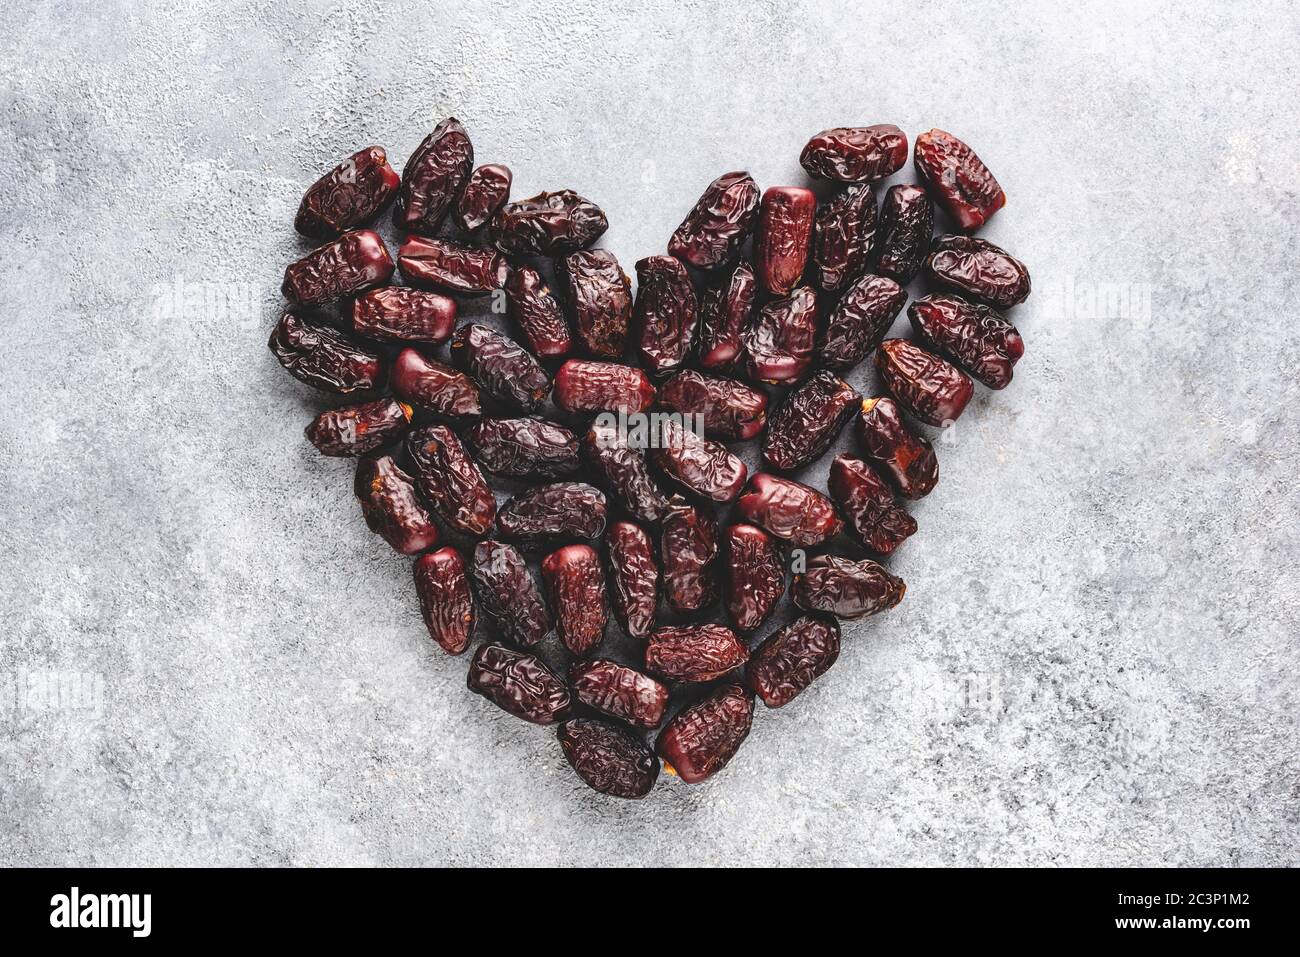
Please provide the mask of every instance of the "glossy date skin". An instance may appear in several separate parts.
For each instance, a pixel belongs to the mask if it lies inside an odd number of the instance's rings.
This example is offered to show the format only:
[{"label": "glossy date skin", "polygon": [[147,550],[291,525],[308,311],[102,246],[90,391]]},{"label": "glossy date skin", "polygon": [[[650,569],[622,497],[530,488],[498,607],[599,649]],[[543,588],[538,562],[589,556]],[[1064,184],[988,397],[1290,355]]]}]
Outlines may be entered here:
[{"label": "glossy date skin", "polygon": [[575,662],[569,670],[569,680],[573,697],[581,703],[601,713],[647,730],[658,727],[662,721],[669,697],[669,689],[657,680],[641,672],[608,659],[597,659]]},{"label": "glossy date skin", "polygon": [[560,726],[558,735],[566,760],[588,786],[599,793],[625,799],[639,799],[649,793],[658,778],[661,764],[653,751],[639,738],[616,724],[588,718],[578,718],[567,721]]},{"label": "glossy date skin", "polygon": [[1015,327],[991,307],[970,303],[953,296],[929,296],[913,302],[908,311],[910,322],[917,336],[951,359],[973,377],[991,389],[1002,389],[1011,383],[1015,363],[1022,357],[1024,349],[1023,341]]},{"label": "glossy date skin", "polygon": [[615,359],[622,357],[626,347],[633,310],[633,299],[630,280],[613,254],[607,250],[598,249],[575,252],[557,261],[556,268],[575,330],[584,348],[595,357]]},{"label": "glossy date skin", "polygon": [[467,234],[473,234],[488,222],[508,200],[512,183],[512,174],[508,167],[498,164],[489,164],[478,167],[470,174],[457,200],[453,217],[457,226]]},{"label": "glossy date skin", "polygon": [[914,153],[915,167],[921,179],[934,194],[939,203],[964,232],[970,232],[979,228],[1005,204],[1006,197],[1002,189],[987,167],[967,144],[945,131],[933,129],[917,137]]},{"label": "glossy date skin", "polygon": [[454,118],[448,118],[440,123],[417,148],[406,163],[394,210],[394,223],[397,228],[408,232],[435,235],[442,224],[455,198],[461,190],[473,167],[473,147],[463,126]]},{"label": "glossy date skin", "polygon": [[492,474],[515,478],[553,478],[571,474],[579,468],[579,442],[573,432],[553,422],[537,417],[508,418],[483,418],[466,432],[465,438],[477,461]]},{"label": "glossy date skin", "polygon": [[878,124],[866,127],[846,127],[827,129],[813,136],[803,148],[800,158],[801,165],[812,177],[843,182],[869,182],[884,178],[900,169],[907,160],[908,141],[905,133],[893,124]]},{"label": "glossy date skin", "polygon": [[800,187],[770,187],[763,193],[755,248],[755,259],[758,275],[765,289],[773,296],[786,296],[798,285],[803,275],[810,253],[816,206],[815,196],[810,190]]},{"label": "glossy date skin", "polygon": [[676,258],[669,256],[650,256],[637,262],[638,289],[635,300],[634,313],[639,331],[638,352],[641,364],[653,377],[662,378],[677,370],[685,361],[693,346],[698,320],[698,307],[695,292],[685,266]]},{"label": "glossy date skin", "polygon": [[938,480],[938,462],[932,445],[927,439],[914,433],[905,425],[898,405],[889,397],[873,397],[863,400],[858,421],[858,439],[868,459],[890,479],[903,497],[914,500],[922,498],[933,490]]},{"label": "glossy date skin", "polygon": [[921,422],[938,427],[950,426],[962,413],[972,397],[974,389],[971,379],[958,368],[907,340],[890,338],[882,343],[876,355],[876,365],[885,385],[902,406]]},{"label": "glossy date skin", "polygon": [[408,457],[415,469],[417,486],[426,501],[443,523],[468,535],[478,537],[486,534],[491,527],[496,513],[495,499],[491,489],[479,468],[464,448],[455,432],[445,425],[432,425],[415,430],[408,435],[406,443]]},{"label": "glossy date skin", "polygon": [[724,768],[734,756],[750,731],[754,707],[752,696],[740,685],[729,684],[723,686],[701,701],[684,709],[667,724],[657,738],[656,749],[665,764],[665,769],[688,784],[701,782]]},{"label": "glossy date skin", "polygon": [[789,296],[773,300],[762,307],[757,317],[742,337],[750,377],[760,382],[781,383],[793,381],[801,377],[811,366],[817,341],[818,317],[816,296],[810,287],[804,286],[793,291]]},{"label": "glossy date skin", "polygon": [[430,636],[447,654],[458,655],[466,650],[473,632],[475,620],[474,606],[463,560],[455,548],[445,547],[435,552],[423,554],[414,563],[414,578],[424,620]]},{"label": "glossy date skin", "polygon": [[306,436],[323,455],[334,457],[358,456],[382,447],[398,439],[407,429],[413,416],[412,407],[391,398],[385,398],[374,401],[325,411],[318,415],[305,430]]},{"label": "glossy date skin", "polygon": [[701,270],[712,270],[728,265],[736,260],[745,241],[753,229],[759,210],[760,190],[751,176],[742,170],[723,174],[711,183],[674,233],[668,247],[670,254]]},{"label": "glossy date skin", "polygon": [[607,509],[604,495],[593,486],[579,482],[558,482],[529,489],[511,498],[498,512],[497,523],[500,535],[506,539],[534,546],[575,539],[596,540],[604,533]]},{"label": "glossy date skin", "polygon": [[669,500],[653,479],[643,453],[639,450],[628,446],[615,428],[596,424],[587,434],[582,442],[582,454],[590,466],[597,472],[616,500],[636,521],[658,526],[669,506]]},{"label": "glossy date skin", "polygon": [[889,188],[881,205],[876,244],[878,256],[875,270],[877,274],[890,278],[905,286],[915,278],[929,252],[933,236],[934,220],[933,204],[923,188],[909,184],[900,184]]},{"label": "glossy date skin", "polygon": [[893,492],[865,461],[841,453],[833,460],[828,479],[828,492],[853,535],[866,549],[880,555],[891,555],[902,542],[916,532],[917,524],[904,508],[896,503]]},{"label": "glossy date skin", "polygon": [[770,708],[780,708],[792,701],[833,665],[839,656],[841,635],[838,623],[832,618],[804,615],[787,625],[764,641],[753,653],[747,671],[747,679],[750,689]]},{"label": "glossy date skin", "polygon": [[796,469],[821,457],[860,406],[861,394],[832,372],[822,370],[794,389],[772,415],[763,446],[764,459],[774,468],[784,470]]},{"label": "glossy date skin", "polygon": [[612,603],[616,614],[625,631],[633,638],[645,639],[653,629],[658,601],[658,571],[652,542],[646,532],[634,523],[621,521],[611,524],[606,537],[612,589]]},{"label": "glossy date skin", "polygon": [[397,397],[423,411],[446,418],[459,419],[482,414],[478,387],[463,373],[425,356],[413,347],[401,350],[393,365],[390,384]]},{"label": "glossy date skin", "polygon": [[531,266],[523,265],[514,268],[505,286],[509,316],[522,332],[533,354],[543,358],[567,356],[573,347],[571,334],[560,304],[538,270]]},{"label": "glossy date skin", "polygon": [[1024,264],[993,243],[976,238],[956,235],[944,235],[935,240],[924,266],[927,280],[942,288],[950,290],[972,301],[1000,309],[1006,309],[1025,301],[1031,290],[1030,277]]},{"label": "glossy date skin", "polygon": [[548,555],[542,562],[541,570],[555,614],[560,637],[567,649],[576,656],[582,657],[594,650],[603,639],[607,620],[605,582],[598,554],[588,545],[575,544],[566,546]]},{"label": "glossy date skin", "polygon": [[661,525],[660,550],[660,565],[665,596],[672,609],[681,612],[695,612],[715,602],[718,594],[715,569],[718,554],[717,525],[713,516],[676,497],[666,510]]},{"label": "glossy date skin", "polygon": [[348,312],[354,332],[371,339],[396,342],[419,342],[437,345],[447,341],[454,331],[458,307],[453,299],[437,293],[405,287],[391,286],[369,291],[351,301]]},{"label": "glossy date skin", "polygon": [[554,192],[544,192],[529,198],[505,204],[493,217],[489,227],[492,239],[497,249],[508,256],[546,256],[574,251],[589,246],[609,228],[606,216],[596,204],[569,190]]},{"label": "glossy date skin", "polygon": [[871,185],[864,184],[850,187],[835,196],[818,209],[815,220],[812,256],[815,280],[819,289],[828,292],[837,291],[866,270],[872,253],[876,228],[877,211],[875,196]]},{"label": "glossy date skin", "polygon": [[391,201],[401,180],[388,162],[385,149],[372,145],[353,154],[313,184],[303,196],[294,223],[295,229],[303,235],[320,240],[333,239],[350,229],[367,224]]},{"label": "glossy date skin", "polygon": [[766,420],[767,394],[733,379],[704,374],[693,370],[684,370],[660,386],[658,397],[660,405],[669,410],[684,414],[699,414],[703,416],[703,425],[706,433],[730,440],[746,441],[753,438],[763,431]]},{"label": "glossy date skin", "polygon": [[369,528],[385,539],[394,550],[401,554],[417,554],[435,546],[439,540],[438,530],[420,498],[412,478],[398,466],[393,458],[387,455],[370,455],[359,460],[355,476],[354,490]]},{"label": "glossy date skin", "polygon": [[639,368],[615,363],[580,360],[568,360],[561,367],[555,376],[553,396],[555,404],[564,411],[575,413],[609,411],[640,412],[650,407],[656,396],[656,390],[645,374]]},{"label": "glossy date skin", "polygon": [[744,486],[748,472],[746,465],[722,444],[702,437],[681,425],[675,418],[665,418],[660,424],[658,447],[651,450],[650,455],[656,466],[666,475],[689,491],[717,502],[733,501]]},{"label": "glossy date skin", "polygon": [[727,612],[736,629],[747,634],[756,631],[771,615],[785,590],[785,574],[781,555],[773,538],[757,526],[746,524],[729,526],[725,534],[727,570],[724,599]]},{"label": "glossy date skin", "polygon": [[645,650],[645,670],[672,681],[687,682],[705,682],[714,680],[743,665],[749,658],[748,649],[728,627],[716,624],[697,624],[659,628],[651,634]]},{"label": "glossy date skin", "polygon": [[536,644],[548,636],[553,628],[553,620],[540,588],[519,551],[509,544],[486,539],[476,544],[471,569],[473,587],[480,609],[506,640],[525,647]]},{"label": "glossy date skin", "polygon": [[416,285],[431,285],[466,295],[482,294],[504,286],[509,278],[509,265],[504,257],[493,251],[466,246],[449,241],[411,235],[399,249],[398,266],[407,281]]},{"label": "glossy date skin", "polygon": [[321,391],[342,394],[376,389],[382,381],[384,372],[383,361],[379,354],[363,346],[347,335],[331,328],[311,322],[292,311],[284,313],[274,329],[268,343],[270,349],[284,368],[298,380]]},{"label": "glossy date skin", "polygon": [[480,388],[480,392],[503,406],[527,412],[537,411],[550,391],[550,378],[537,360],[517,343],[487,326],[477,323],[468,323],[457,330],[450,347],[453,362],[473,378]]},{"label": "glossy date skin", "polygon": [[897,283],[885,277],[868,274],[860,277],[849,286],[834,307],[828,319],[825,332],[818,346],[818,356],[825,367],[838,371],[850,371],[879,346],[907,299],[906,291]]},{"label": "glossy date skin", "polygon": [[766,473],[757,473],[751,478],[749,488],[737,501],[737,512],[747,522],[758,525],[774,536],[799,547],[815,546],[832,538],[842,530],[842,524],[830,499],[803,483]]},{"label": "glossy date skin", "polygon": [[467,684],[470,690],[484,697],[510,714],[535,724],[550,725],[566,717],[572,706],[572,700],[565,683],[538,658],[528,653],[517,651],[500,644],[487,643],[480,646],[475,653],[468,673]]},{"label": "glossy date skin", "polygon": [[700,338],[698,363],[704,369],[723,369],[731,366],[741,356],[742,336],[752,317],[756,296],[756,280],[752,267],[742,260],[721,282],[708,286],[700,296],[699,311]]},{"label": "glossy date skin", "polygon": [[322,306],[386,283],[394,272],[394,263],[377,232],[366,229],[348,232],[292,263],[286,269],[281,289],[284,297],[296,304]]},{"label": "glossy date skin", "polygon": [[906,589],[904,582],[892,575],[882,566],[868,559],[854,561],[834,555],[823,555],[810,560],[806,572],[795,576],[791,589],[791,598],[797,606],[805,610],[832,614],[841,619],[852,620],[868,616],[893,608],[903,599]]}]

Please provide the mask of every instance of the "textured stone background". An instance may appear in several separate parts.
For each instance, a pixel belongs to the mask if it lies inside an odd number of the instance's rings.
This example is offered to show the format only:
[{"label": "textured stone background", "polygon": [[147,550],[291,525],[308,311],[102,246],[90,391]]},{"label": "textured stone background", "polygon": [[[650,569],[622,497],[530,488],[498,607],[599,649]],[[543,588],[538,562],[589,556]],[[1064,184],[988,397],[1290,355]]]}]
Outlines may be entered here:
[{"label": "textured stone background", "polygon": [[[486,4],[92,2],[9,4],[0,15],[0,221],[5,247],[0,450],[0,862],[11,864],[1300,864],[1297,423],[1297,11],[1284,1],[1221,12],[1133,1],[1062,6],[961,2],[904,13],[895,4],[645,2],[520,5],[503,17]],[[914,134],[939,125],[974,143],[1011,195],[985,235],[1025,258],[1036,294],[1013,314],[1029,345],[1011,390],[981,396],[939,448],[944,480],[915,510],[922,529],[893,563],[911,587],[898,610],[853,629],[838,666],[789,709],[758,713],[751,738],[729,770],[704,787],[666,781],[647,802],[619,803],[589,793],[566,767],[551,732],[522,725],[464,690],[464,661],[441,656],[422,633],[406,562],[364,529],[350,494],[350,463],[318,458],[300,432],[321,401],[283,373],[265,348],[283,264],[302,250],[290,224],[302,188],[345,153],[377,141],[400,162],[436,121],[453,112],[469,127],[480,159],[512,165],[518,195],[569,185],[603,204],[613,225],[605,240],[626,264],[658,250],[705,183],[725,169],[748,168],[762,184],[803,181],[796,155],[808,135],[829,125],[891,121]]]}]

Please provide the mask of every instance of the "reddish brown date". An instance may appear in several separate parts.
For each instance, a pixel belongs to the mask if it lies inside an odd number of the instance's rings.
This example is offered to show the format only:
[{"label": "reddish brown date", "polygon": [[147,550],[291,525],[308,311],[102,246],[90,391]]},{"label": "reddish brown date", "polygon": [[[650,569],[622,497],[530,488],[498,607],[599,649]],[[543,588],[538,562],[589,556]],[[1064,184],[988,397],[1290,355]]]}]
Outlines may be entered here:
[{"label": "reddish brown date", "polygon": [[843,530],[831,500],[805,484],[766,473],[757,473],[750,480],[749,490],[738,499],[737,511],[746,521],[760,526],[771,534],[796,546],[806,547],[822,544]]},{"label": "reddish brown date", "polygon": [[756,294],[756,281],[751,265],[742,261],[720,282],[706,288],[700,298],[699,312],[700,322],[699,364],[705,369],[719,369],[731,366],[741,356],[742,336],[752,317]]},{"label": "reddish brown date", "polygon": [[450,347],[453,362],[475,380],[481,392],[501,405],[527,412],[537,411],[550,391],[550,378],[537,360],[517,343],[487,326],[477,323],[468,323],[457,330]]},{"label": "reddish brown date", "polygon": [[495,499],[487,481],[454,432],[445,425],[433,425],[414,430],[407,438],[407,453],[416,473],[417,485],[425,500],[443,523],[470,536],[483,536],[491,528],[496,512]]},{"label": "reddish brown date", "polygon": [[379,355],[341,332],[309,321],[294,312],[285,312],[271,334],[268,346],[282,366],[299,381],[322,391],[342,394],[376,389],[383,378],[383,361]]},{"label": "reddish brown date", "polygon": [[713,603],[718,593],[715,568],[718,555],[717,524],[711,515],[688,504],[679,498],[674,498],[665,512],[661,525],[660,550],[660,564],[665,597],[672,608],[680,612],[697,611]]},{"label": "reddish brown date", "polygon": [[750,731],[754,707],[752,696],[740,685],[728,684],[718,689],[708,697],[678,713],[665,727],[657,738],[656,749],[667,771],[689,784],[701,782],[724,768],[734,756]]},{"label": "reddish brown date", "polygon": [[553,397],[555,404],[564,411],[575,413],[608,411],[633,413],[644,411],[654,402],[657,392],[643,371],[635,367],[614,363],[583,360],[568,360],[561,367],[555,376]]},{"label": "reddish brown date", "polygon": [[772,613],[785,590],[785,575],[781,556],[772,537],[755,525],[738,524],[729,527],[725,533],[727,566],[724,601],[729,617],[737,629],[744,633],[750,633],[758,629]]},{"label": "reddish brown date", "polygon": [[805,615],[791,622],[764,641],[753,653],[747,671],[748,685],[768,708],[778,708],[787,704],[799,695],[834,664],[840,653],[840,628],[834,619]]},{"label": "reddish brown date", "polygon": [[655,465],[666,475],[691,492],[718,502],[732,501],[740,492],[747,478],[747,466],[721,444],[702,437],[693,431],[684,427],[674,418],[664,418],[660,423],[658,445],[649,453]]},{"label": "reddish brown date", "polygon": [[554,192],[544,192],[529,198],[505,204],[493,217],[489,227],[494,244],[502,253],[512,256],[544,256],[575,251],[589,246],[609,228],[606,216],[596,204],[569,190]]},{"label": "reddish brown date", "polygon": [[763,306],[755,320],[742,337],[750,376],[758,381],[773,383],[789,382],[800,378],[812,364],[818,331],[818,316],[816,296],[808,286],[795,289],[788,297],[776,299]]},{"label": "reddish brown date", "polygon": [[295,219],[295,229],[304,236],[324,240],[333,239],[345,231],[369,223],[395,195],[400,179],[388,162],[385,150],[377,146],[372,146],[353,154],[313,184],[304,194]]},{"label": "reddish brown date", "polygon": [[815,374],[792,391],[773,414],[763,445],[763,457],[774,469],[791,470],[809,464],[823,454],[860,406],[861,395],[846,382],[831,372],[824,370]]},{"label": "reddish brown date", "polygon": [[674,233],[668,247],[670,254],[701,270],[712,270],[734,262],[753,228],[759,210],[760,190],[752,177],[744,170],[724,174],[709,184],[701,197]]},{"label": "reddish brown date", "polygon": [[514,716],[536,724],[550,725],[566,717],[572,706],[572,699],[565,683],[538,658],[530,654],[514,650],[500,644],[486,643],[477,649],[472,660],[467,679],[468,688]]},{"label": "reddish brown date", "polygon": [[935,240],[925,264],[926,278],[933,284],[955,292],[970,300],[1000,309],[1006,309],[1026,300],[1031,290],[1030,278],[1025,265],[999,247],[985,240],[957,235],[945,235]]},{"label": "reddish brown date", "polygon": [[475,619],[474,608],[463,559],[454,548],[445,547],[437,551],[421,555],[414,565],[414,578],[424,620],[429,633],[433,640],[449,654],[457,656],[466,650],[473,632]]},{"label": "reddish brown date", "polygon": [[511,545],[493,540],[486,540],[476,544],[471,570],[472,582],[479,606],[487,618],[508,641],[524,646],[537,644],[549,635],[553,627],[553,621],[538,584],[530,572],[523,556]]},{"label": "reddish brown date", "polygon": [[893,124],[878,124],[873,126],[836,128],[824,130],[811,138],[801,152],[800,163],[812,177],[843,182],[869,182],[884,178],[900,169],[906,161],[908,149],[907,135]]},{"label": "reddish brown date", "polygon": [[933,129],[917,137],[914,153],[915,167],[921,179],[935,195],[939,203],[963,231],[970,232],[979,228],[1005,204],[1006,197],[1002,189],[987,167],[967,144],[942,130]]},{"label": "reddish brown date", "polygon": [[448,241],[412,235],[403,244],[399,251],[398,266],[407,281],[417,285],[432,285],[466,295],[481,294],[504,286],[509,278],[509,265],[505,258],[496,252],[462,245]]},{"label": "reddish brown date", "polygon": [[508,200],[512,183],[512,174],[508,167],[498,164],[489,164],[478,167],[469,176],[457,201],[453,217],[458,227],[464,232],[472,234],[486,224]]},{"label": "reddish brown date", "polygon": [[625,631],[634,638],[645,639],[653,629],[658,601],[658,569],[651,540],[644,530],[631,522],[619,521],[610,526],[607,537],[613,608]]},{"label": "reddish brown date", "polygon": [[638,289],[635,300],[634,313],[639,330],[638,352],[642,367],[658,379],[672,373],[684,363],[693,346],[698,318],[697,300],[689,275],[680,260],[670,256],[649,256],[637,262]]},{"label": "reddish brown date", "polygon": [[917,524],[904,508],[897,504],[892,491],[867,463],[860,459],[841,454],[832,461],[828,481],[828,490],[851,532],[866,549],[880,555],[891,555],[899,545],[916,531]]},{"label": "reddish brown date", "polygon": [[839,193],[818,209],[815,221],[812,257],[816,284],[822,291],[837,291],[865,271],[872,253],[875,234],[877,213],[875,196],[871,186],[865,184],[850,187]]},{"label": "reddish brown date", "polygon": [[531,350],[539,357],[567,356],[572,349],[572,338],[560,304],[538,270],[530,266],[524,265],[514,268],[505,288],[509,315],[522,332]]},{"label": "reddish brown date", "polygon": [[932,202],[923,188],[909,184],[900,184],[889,188],[881,205],[876,241],[878,257],[875,270],[878,274],[892,279],[901,285],[906,285],[914,279],[929,252],[933,236],[934,214]]},{"label": "reddish brown date", "polygon": [[349,232],[309,253],[286,268],[281,290],[286,299],[300,305],[326,305],[385,283],[390,279],[394,270],[393,261],[377,232],[364,229]]},{"label": "reddish brown date", "polygon": [[427,358],[416,349],[407,347],[400,352],[393,365],[390,385],[397,396],[422,411],[453,419],[479,415],[481,411],[478,389],[466,375],[437,361]]},{"label": "reddish brown date", "polygon": [[435,546],[439,539],[438,530],[420,498],[411,477],[399,467],[390,455],[374,455],[360,459],[355,476],[354,490],[369,528],[381,536],[400,554],[417,554]]},{"label": "reddish brown date", "polygon": [[786,296],[800,283],[809,257],[816,206],[815,196],[810,190],[800,187],[770,187],[763,193],[755,247],[755,258],[758,274],[766,290],[773,296]]},{"label": "reddish brown date", "polygon": [[715,623],[664,627],[653,632],[645,649],[645,666],[647,671],[673,681],[690,682],[705,682],[715,680],[746,663],[749,655],[746,647],[729,628]]},{"label": "reddish brown date", "polygon": [[638,737],[623,728],[608,722],[585,718],[568,720],[559,727],[558,736],[566,759],[583,781],[596,792],[623,799],[638,799],[644,797],[654,786],[660,770],[659,760],[651,749]]},{"label": "reddish brown date", "polygon": [[579,468],[579,442],[573,432],[557,424],[538,417],[523,417],[506,419],[484,418],[466,432],[465,437],[478,462],[493,474],[514,478],[553,478],[571,474]]},{"label": "reddish brown date", "polygon": [[511,498],[498,512],[497,523],[502,538],[531,545],[544,544],[576,539],[596,540],[604,533],[606,518],[606,503],[604,495],[593,486],[579,482],[560,482],[528,489]]},{"label": "reddish brown date", "polygon": [[869,460],[882,470],[904,497],[913,500],[921,498],[933,490],[938,480],[938,463],[932,444],[925,438],[914,433],[904,424],[901,413],[896,403],[888,397],[874,397],[863,400],[858,423],[858,435],[860,443]]},{"label": "reddish brown date", "polygon": [[804,574],[796,575],[791,588],[791,598],[802,609],[832,614],[841,619],[851,620],[875,614],[894,607],[903,599],[906,589],[903,581],[893,576],[882,566],[868,559],[854,561],[834,555],[823,555],[810,560]]},{"label": "reddish brown date", "polygon": [[908,310],[911,325],[918,336],[954,361],[977,380],[992,389],[1002,389],[1011,383],[1014,365],[1024,353],[1023,341],[1015,327],[991,307],[969,303],[956,297],[944,296],[928,296],[913,303]]},{"label": "reddish brown date", "polygon": [[819,359],[830,369],[845,371],[852,369],[870,354],[882,341],[907,299],[906,291],[897,283],[885,277],[868,274],[860,277],[846,290],[831,312],[818,351]]},{"label": "reddish brown date", "polygon": [[403,231],[435,235],[442,224],[455,198],[462,188],[473,166],[473,147],[463,126],[454,118],[447,118],[417,147],[406,163],[394,210],[394,224]]},{"label": "reddish brown date", "polygon": [[541,569],[555,615],[560,636],[567,649],[576,656],[585,656],[597,647],[603,639],[607,620],[605,583],[599,557],[588,545],[575,544],[566,546],[548,555],[542,562]]},{"label": "reddish brown date", "polygon": [[923,423],[938,427],[945,427],[953,423],[962,413],[973,395],[973,384],[970,378],[958,368],[907,340],[890,338],[882,343],[876,355],[876,364],[885,385],[903,407]]},{"label": "reddish brown date", "polygon": [[574,327],[582,344],[592,355],[605,358],[620,358],[625,351],[633,309],[633,299],[630,281],[613,254],[606,249],[578,251],[557,261],[556,267]]},{"label": "reddish brown date", "polygon": [[615,427],[596,424],[583,439],[582,452],[589,465],[596,471],[620,505],[637,521],[658,525],[669,506],[669,500],[654,481],[642,452],[629,446]]},{"label": "reddish brown date", "polygon": [[306,436],[323,455],[335,457],[359,456],[395,441],[408,427],[413,415],[412,407],[388,397],[376,401],[324,411],[306,428]]},{"label": "reddish brown date", "polygon": [[453,299],[437,293],[405,287],[386,287],[367,292],[350,302],[349,314],[354,332],[369,338],[390,341],[441,344],[450,338],[454,330],[458,307]]},{"label": "reddish brown date", "polygon": [[703,416],[703,425],[706,432],[730,440],[747,440],[756,437],[763,429],[766,419],[767,397],[765,393],[732,379],[708,375],[692,370],[685,370],[667,381],[659,388],[658,401],[664,408],[683,414],[698,414]]},{"label": "reddish brown date", "polygon": [[573,698],[592,709],[644,729],[655,729],[662,721],[669,697],[669,689],[657,680],[634,669],[607,659],[594,659],[573,663],[568,674]]}]

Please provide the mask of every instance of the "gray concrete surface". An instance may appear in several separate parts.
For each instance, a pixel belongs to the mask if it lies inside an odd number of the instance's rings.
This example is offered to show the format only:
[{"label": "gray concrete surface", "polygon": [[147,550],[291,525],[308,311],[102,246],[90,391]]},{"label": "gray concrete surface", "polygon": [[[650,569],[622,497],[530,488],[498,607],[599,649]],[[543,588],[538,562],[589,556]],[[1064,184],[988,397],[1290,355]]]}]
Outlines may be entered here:
[{"label": "gray concrete surface", "polygon": [[[805,864],[1300,865],[1297,421],[1298,16],[1285,1],[1192,13],[1173,3],[941,3],[905,13],[897,4],[573,2],[493,12],[493,5],[342,3],[76,3],[8,4],[0,15],[0,225],[4,241],[0,451],[0,862],[8,864]],[[839,665],[790,708],[757,714],[753,735],[731,767],[704,787],[666,781],[643,803],[619,803],[587,792],[565,765],[550,731],[520,724],[464,690],[465,660],[443,657],[423,635],[405,561],[364,529],[350,494],[350,464],[317,458],[300,431],[322,402],[282,372],[265,348],[284,263],[302,251],[290,223],[303,187],[342,155],[375,141],[400,160],[448,113],[470,128],[480,160],[510,163],[519,195],[568,185],[601,202],[613,223],[605,242],[626,264],[658,250],[705,183],[724,170],[747,167],[761,183],[803,182],[796,155],[807,136],[825,126],[890,121],[914,134],[938,125],[974,143],[1011,196],[985,234],[1029,262],[1036,293],[1013,314],[1029,345],[1011,390],[982,394],[940,448],[943,482],[916,510],[922,529],[893,563],[911,588],[898,610],[852,629]]]}]

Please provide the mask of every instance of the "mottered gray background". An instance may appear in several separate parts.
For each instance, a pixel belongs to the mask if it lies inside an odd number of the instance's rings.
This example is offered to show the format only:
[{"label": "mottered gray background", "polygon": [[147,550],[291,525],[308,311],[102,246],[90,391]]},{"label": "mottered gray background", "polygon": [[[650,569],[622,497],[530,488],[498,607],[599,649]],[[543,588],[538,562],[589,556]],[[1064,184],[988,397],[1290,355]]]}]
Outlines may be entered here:
[{"label": "mottered gray background", "polygon": [[[0,205],[4,342],[0,349],[0,862],[8,864],[885,864],[1300,865],[1297,421],[1298,11],[1285,1],[1190,14],[1177,4],[845,3],[536,4],[109,2],[9,3],[0,14]],[[665,779],[646,801],[621,802],[590,793],[565,765],[552,730],[524,725],[464,689],[465,660],[445,657],[423,634],[408,565],[365,529],[350,491],[351,462],[319,458],[301,432],[324,401],[281,371],[266,348],[284,263],[306,250],[290,223],[304,187],[354,148],[381,143],[397,163],[447,114],[467,124],[480,161],[512,166],[516,196],[569,186],[602,204],[612,224],[603,241],[626,266],[656,251],[713,176],[744,167],[763,185],[804,182],[796,157],[806,138],[826,126],[893,121],[914,135],[937,125],[971,142],[1006,188],[1010,201],[983,233],[1029,263],[1036,292],[1011,314],[1028,343],[1011,389],[980,395],[939,446],[942,482],[914,511],[921,528],[891,562],[910,587],[898,609],[847,628],[840,663],[787,709],[757,712],[753,733],[729,768],[704,786]],[[850,381],[873,388],[866,366]]]}]

